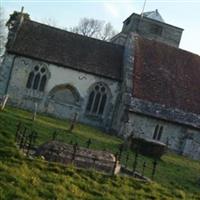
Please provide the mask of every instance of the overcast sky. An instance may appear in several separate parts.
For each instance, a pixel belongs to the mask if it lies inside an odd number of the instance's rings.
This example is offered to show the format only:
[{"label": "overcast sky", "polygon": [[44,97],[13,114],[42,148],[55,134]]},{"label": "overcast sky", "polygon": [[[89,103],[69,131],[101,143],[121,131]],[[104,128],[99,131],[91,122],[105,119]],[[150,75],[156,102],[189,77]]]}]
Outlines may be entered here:
[{"label": "overcast sky", "polygon": [[[103,20],[112,24],[117,31],[120,31],[122,27],[122,23],[128,16],[134,12],[140,14],[145,0],[109,0],[105,1],[101,0],[36,0],[0,0],[1,5],[4,9],[7,17],[15,10],[20,11],[21,7],[24,6],[24,12],[29,13],[32,20],[40,21],[41,22],[48,18],[54,19],[54,20],[59,27],[69,27],[78,24],[79,19],[85,17],[98,19]],[[146,5],[144,11],[151,11],[157,9],[164,19],[166,23],[174,25],[184,29],[184,30],[180,46],[180,48],[193,52],[200,55],[200,0],[147,0]]]}]

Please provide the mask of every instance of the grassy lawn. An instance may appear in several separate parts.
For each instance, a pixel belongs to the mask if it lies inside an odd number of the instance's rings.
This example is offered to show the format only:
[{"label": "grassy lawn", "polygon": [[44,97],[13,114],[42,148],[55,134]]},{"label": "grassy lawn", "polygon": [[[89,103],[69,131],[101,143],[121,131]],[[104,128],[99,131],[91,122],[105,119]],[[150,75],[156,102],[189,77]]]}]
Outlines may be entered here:
[{"label": "grassy lawn", "polygon": [[[159,163],[155,178],[155,182],[149,183],[145,183],[139,180],[130,177],[120,176],[111,176],[95,172],[91,170],[85,170],[77,169],[72,166],[65,166],[54,163],[48,163],[45,161],[37,159],[32,160],[25,157],[18,151],[14,142],[14,138],[16,130],[16,124],[20,121],[38,132],[38,136],[37,145],[41,144],[51,139],[54,131],[57,130],[58,134],[57,139],[70,143],[78,142],[79,145],[84,146],[89,138],[92,140],[91,148],[98,149],[105,149],[114,153],[117,151],[118,147],[122,140],[116,137],[104,133],[94,128],[81,124],[77,124],[73,132],[71,133],[67,131],[69,127],[69,121],[65,120],[60,120],[40,115],[34,123],[30,120],[32,116],[29,112],[9,107],[4,112],[0,112],[0,199],[59,199],[106,199],[110,200],[115,199],[185,199],[200,199],[200,187],[197,183],[200,178],[200,162],[190,160],[181,156],[170,154],[165,155]],[[141,164],[145,158],[149,166],[152,161],[141,156]],[[122,159],[124,163],[126,154],[125,152]],[[131,168],[132,162],[130,159],[129,165]],[[144,173],[150,174],[150,169]],[[133,154],[129,155],[133,159]]]}]

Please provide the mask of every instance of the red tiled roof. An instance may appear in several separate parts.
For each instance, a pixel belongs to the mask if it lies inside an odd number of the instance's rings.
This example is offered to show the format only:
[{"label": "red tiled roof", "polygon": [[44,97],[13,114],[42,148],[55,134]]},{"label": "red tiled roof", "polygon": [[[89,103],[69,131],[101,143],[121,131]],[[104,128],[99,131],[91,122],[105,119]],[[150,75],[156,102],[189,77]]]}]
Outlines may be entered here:
[{"label": "red tiled roof", "polygon": [[172,47],[162,43],[151,40],[148,40],[137,36],[136,39],[133,82],[133,96],[137,98],[164,105],[170,108],[177,108],[182,110],[186,112],[190,112],[200,114],[200,56],[188,52],[183,50]]}]

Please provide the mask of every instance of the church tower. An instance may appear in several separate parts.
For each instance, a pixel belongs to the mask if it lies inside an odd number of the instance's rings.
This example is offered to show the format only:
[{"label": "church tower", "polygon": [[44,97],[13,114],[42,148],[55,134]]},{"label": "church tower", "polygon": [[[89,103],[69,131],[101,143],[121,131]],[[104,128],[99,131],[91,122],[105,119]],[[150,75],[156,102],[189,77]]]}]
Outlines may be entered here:
[{"label": "church tower", "polygon": [[[141,15],[136,14],[134,13],[127,18],[123,23],[123,26],[121,32],[112,38],[111,42],[124,46],[124,54],[122,74],[122,80],[121,91],[117,107],[116,115],[117,117],[115,121],[115,129],[118,130],[120,135],[127,136],[127,134],[131,128],[128,126],[130,125],[129,110],[131,106],[134,99],[134,87],[133,80],[135,76],[134,74],[134,70],[136,58],[140,52],[137,50],[139,38],[144,39],[143,42],[151,42],[147,40],[155,41],[166,44],[174,47],[178,49],[182,34],[183,29],[174,26],[166,23],[162,17],[156,9],[155,11],[145,12]],[[154,49],[151,49],[153,54]],[[144,63],[141,61],[142,65]]]},{"label": "church tower", "polygon": [[145,12],[141,15],[136,14],[134,13],[127,18],[123,23],[123,27],[121,32],[112,39],[112,42],[124,45],[124,43],[128,34],[132,32],[137,34],[148,39],[156,40],[157,41],[162,42],[175,47],[179,47],[180,40],[182,35],[183,29],[166,23],[160,14],[157,9],[155,11]]}]

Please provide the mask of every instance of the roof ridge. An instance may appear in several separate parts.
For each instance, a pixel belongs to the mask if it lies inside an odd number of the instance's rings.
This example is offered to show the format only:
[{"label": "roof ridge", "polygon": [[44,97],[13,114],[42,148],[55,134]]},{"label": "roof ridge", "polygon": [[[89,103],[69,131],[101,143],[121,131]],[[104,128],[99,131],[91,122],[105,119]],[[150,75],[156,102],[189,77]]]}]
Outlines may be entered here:
[{"label": "roof ridge", "polygon": [[72,68],[79,71],[85,71],[85,72],[104,77],[117,80],[121,80],[121,74],[122,63],[123,57],[124,47],[122,46],[83,36],[60,29],[59,28],[53,27],[30,20],[25,20],[20,28],[13,46],[6,51],[17,54],[40,60],[61,66],[67,68]]},{"label": "roof ridge", "polygon": [[29,22],[36,23],[34,24],[39,24],[39,25],[47,27],[61,32],[65,32],[69,34],[74,35],[76,37],[83,38],[87,38],[88,40],[92,40],[94,41],[103,43],[108,45],[115,46],[123,47],[124,46],[115,43],[111,43],[111,42],[95,38],[87,36],[86,36],[76,33],[71,32],[60,28],[49,25],[39,22],[33,20],[25,19],[23,23],[28,21]]}]

